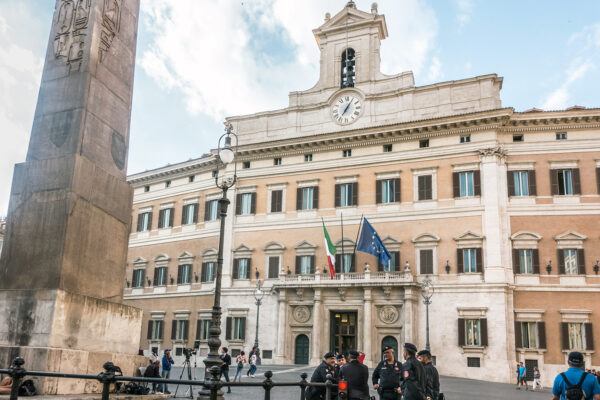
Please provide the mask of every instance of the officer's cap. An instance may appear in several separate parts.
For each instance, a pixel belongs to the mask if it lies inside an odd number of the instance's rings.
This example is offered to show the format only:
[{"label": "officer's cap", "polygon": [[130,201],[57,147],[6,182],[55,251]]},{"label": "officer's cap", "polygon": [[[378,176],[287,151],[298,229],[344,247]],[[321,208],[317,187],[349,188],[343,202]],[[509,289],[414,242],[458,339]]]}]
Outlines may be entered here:
[{"label": "officer's cap", "polygon": [[394,350],[394,348],[389,346],[384,346],[383,348],[383,352],[387,351],[388,350]]},{"label": "officer's cap", "polygon": [[358,359],[359,355],[359,353],[355,350],[350,350],[348,353],[349,357],[351,358]]},{"label": "officer's cap", "polygon": [[334,358],[336,357],[334,353],[332,352],[328,352],[324,354],[323,358],[326,359],[330,358]]},{"label": "officer's cap", "polygon": [[568,363],[571,365],[578,366],[582,366],[584,363],[584,357],[582,353],[578,352],[570,352],[568,358]]},{"label": "officer's cap", "polygon": [[415,354],[417,352],[417,348],[414,344],[410,343],[406,343],[405,342],[404,347],[409,353]]},{"label": "officer's cap", "polygon": [[429,350],[422,350],[417,353],[417,356],[426,356],[430,358],[431,358],[431,354]]},{"label": "officer's cap", "polygon": [[339,359],[343,359],[345,358],[343,354],[338,354],[336,357],[336,359],[341,360]]}]

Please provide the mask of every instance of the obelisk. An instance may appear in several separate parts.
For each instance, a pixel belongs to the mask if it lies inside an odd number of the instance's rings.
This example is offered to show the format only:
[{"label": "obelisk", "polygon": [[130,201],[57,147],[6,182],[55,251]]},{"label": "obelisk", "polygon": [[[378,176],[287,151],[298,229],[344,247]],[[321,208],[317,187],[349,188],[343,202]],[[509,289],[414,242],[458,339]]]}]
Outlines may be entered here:
[{"label": "obelisk", "polygon": [[[0,266],[0,366],[7,367],[16,354],[23,357],[29,370],[99,373],[104,361],[112,361],[123,368],[124,373],[132,374],[137,362],[141,327],[141,310],[121,304],[131,215],[132,190],[126,181],[126,172],[139,9],[140,0],[57,0],[50,35],[26,161],[15,166],[7,222],[7,231]],[[94,382],[47,379],[39,382],[45,393],[81,393],[94,390]]]}]

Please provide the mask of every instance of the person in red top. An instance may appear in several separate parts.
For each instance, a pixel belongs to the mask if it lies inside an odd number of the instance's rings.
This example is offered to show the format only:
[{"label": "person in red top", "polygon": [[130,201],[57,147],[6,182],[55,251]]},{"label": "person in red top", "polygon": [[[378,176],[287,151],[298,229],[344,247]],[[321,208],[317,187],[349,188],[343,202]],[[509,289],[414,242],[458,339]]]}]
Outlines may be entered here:
[{"label": "person in red top", "polygon": [[359,363],[363,364],[363,362],[366,356],[362,351],[358,351],[359,355],[358,359]]}]

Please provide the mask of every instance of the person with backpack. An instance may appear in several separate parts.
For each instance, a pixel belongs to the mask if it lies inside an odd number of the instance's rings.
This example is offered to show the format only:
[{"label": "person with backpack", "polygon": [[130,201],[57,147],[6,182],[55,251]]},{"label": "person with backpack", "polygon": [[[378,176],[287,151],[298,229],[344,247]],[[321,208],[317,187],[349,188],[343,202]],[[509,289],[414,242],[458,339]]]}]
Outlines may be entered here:
[{"label": "person with backpack", "polygon": [[247,360],[245,356],[245,352],[241,350],[240,356],[239,354],[236,358],[236,363],[237,367],[233,382],[237,382],[235,381],[241,382],[242,371],[245,363],[247,363]]},{"label": "person with backpack", "polygon": [[541,374],[538,368],[539,367],[534,367],[533,378],[532,391],[536,391],[537,386],[538,387],[540,388],[540,392],[543,392],[543,387],[541,381]]},{"label": "person with backpack", "polygon": [[552,390],[553,400],[578,400],[587,399],[600,400],[600,385],[593,375],[589,374],[584,371],[584,357],[582,353],[578,352],[571,352],[568,357],[569,368],[565,371],[556,376]]}]

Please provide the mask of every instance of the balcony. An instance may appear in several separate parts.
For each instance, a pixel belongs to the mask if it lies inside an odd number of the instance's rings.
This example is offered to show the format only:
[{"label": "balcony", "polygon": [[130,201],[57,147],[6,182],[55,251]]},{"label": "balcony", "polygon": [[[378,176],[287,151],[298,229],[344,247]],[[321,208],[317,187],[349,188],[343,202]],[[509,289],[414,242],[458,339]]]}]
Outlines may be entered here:
[{"label": "balcony", "polygon": [[353,273],[336,273],[332,279],[329,273],[301,274],[295,274],[281,275],[278,281],[274,282],[273,286],[282,288],[287,287],[311,287],[320,286],[324,287],[355,286],[375,286],[384,285],[403,286],[415,282],[412,274],[410,270],[395,272],[372,272],[368,271]]}]

